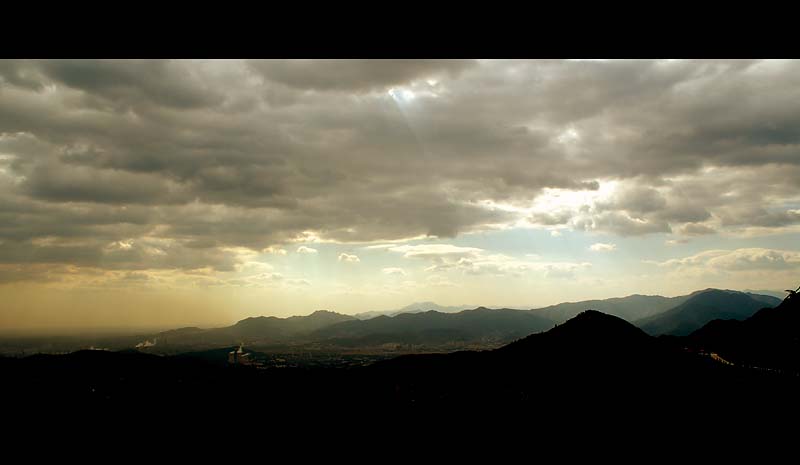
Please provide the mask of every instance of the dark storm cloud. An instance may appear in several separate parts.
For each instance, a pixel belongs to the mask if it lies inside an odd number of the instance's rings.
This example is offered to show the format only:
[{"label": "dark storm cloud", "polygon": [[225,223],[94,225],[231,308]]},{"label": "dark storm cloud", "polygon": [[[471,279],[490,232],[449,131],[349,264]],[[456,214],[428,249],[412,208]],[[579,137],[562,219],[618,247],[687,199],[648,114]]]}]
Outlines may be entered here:
[{"label": "dark storm cloud", "polygon": [[656,190],[651,188],[640,186],[632,186],[617,192],[613,208],[626,210],[630,212],[639,214],[652,212],[664,209],[667,204],[666,198]]},{"label": "dark storm cloud", "polygon": [[334,90],[356,92],[365,92],[373,90],[381,90],[391,86],[404,84],[418,78],[426,78],[446,74],[452,75],[476,64],[471,60],[406,60],[402,59],[362,60],[326,60],[294,60],[250,61],[249,65],[268,80],[283,84],[289,87],[306,90]]},{"label": "dark storm cloud", "polygon": [[172,244],[163,248],[141,245],[134,241],[128,250],[115,247],[115,243],[103,244],[96,242],[84,245],[40,245],[27,242],[11,242],[0,244],[0,263],[7,264],[21,263],[40,264],[55,264],[68,263],[75,266],[109,269],[170,269],[191,270],[209,267],[217,271],[233,271],[237,262],[236,256],[222,250],[212,249],[198,250],[190,249],[179,244]]},{"label": "dark storm cloud", "polygon": [[46,76],[54,81],[85,92],[90,96],[105,99],[115,103],[136,106],[144,100],[158,105],[180,108],[191,108],[211,106],[222,102],[222,96],[217,89],[210,88],[196,79],[190,66],[174,61],[144,60],[53,60],[38,63]]},{"label": "dark storm cloud", "polygon": [[[722,228],[777,228],[796,224],[800,185],[799,128],[800,62],[704,61],[531,61],[390,60],[368,61],[20,61],[0,61],[0,238],[4,263],[59,261],[111,267],[232,267],[230,247],[262,248],[291,241],[309,231],[324,239],[343,241],[395,240],[422,235],[445,237],[519,219],[515,213],[491,207],[489,201],[527,208],[547,188],[594,192],[613,179],[620,189],[591,208],[542,211],[528,217],[532,223],[630,235],[670,232],[696,234]],[[170,241],[170,248],[136,248],[153,240]],[[110,252],[109,244],[131,240],[134,246]]]},{"label": "dark storm cloud", "polygon": [[28,61],[0,60],[0,86],[4,83],[29,89],[36,90],[40,90],[43,86],[41,77],[39,75],[35,62]]},{"label": "dark storm cloud", "polygon": [[60,202],[72,201],[117,204],[169,202],[170,193],[168,185],[163,178],[115,170],[99,170],[84,166],[72,166],[56,163],[45,163],[36,166],[23,184],[26,191],[31,197]]},{"label": "dark storm cloud", "polygon": [[740,226],[745,225],[758,226],[770,228],[786,226],[792,224],[800,223],[800,211],[779,211],[771,210],[758,206],[744,206],[742,207],[733,207],[725,209],[721,215],[721,221],[723,226]]}]

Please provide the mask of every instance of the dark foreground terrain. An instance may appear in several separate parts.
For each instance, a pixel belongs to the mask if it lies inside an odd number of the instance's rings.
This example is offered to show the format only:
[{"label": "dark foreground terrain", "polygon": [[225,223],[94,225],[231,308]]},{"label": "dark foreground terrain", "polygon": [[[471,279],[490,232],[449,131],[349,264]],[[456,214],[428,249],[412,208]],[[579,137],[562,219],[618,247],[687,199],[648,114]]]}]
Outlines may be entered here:
[{"label": "dark foreground terrain", "polygon": [[686,428],[705,429],[733,423],[752,426],[797,417],[800,391],[800,324],[800,297],[792,297],[775,308],[764,308],[743,322],[715,320],[687,337],[668,336],[654,337],[618,317],[589,310],[548,331],[528,336],[495,350],[403,356],[362,366],[267,369],[229,365],[224,361],[229,349],[173,356],[161,356],[133,351],[81,351],[65,355],[44,355],[0,359],[2,399],[8,399],[5,418],[25,418],[45,422],[51,418],[88,418],[95,422],[122,421],[164,425],[221,418],[262,422],[266,425],[301,424],[331,427],[368,419],[385,424],[435,418],[490,424],[492,418],[522,418],[546,428],[601,427],[608,422],[621,421],[652,425],[678,421]]}]

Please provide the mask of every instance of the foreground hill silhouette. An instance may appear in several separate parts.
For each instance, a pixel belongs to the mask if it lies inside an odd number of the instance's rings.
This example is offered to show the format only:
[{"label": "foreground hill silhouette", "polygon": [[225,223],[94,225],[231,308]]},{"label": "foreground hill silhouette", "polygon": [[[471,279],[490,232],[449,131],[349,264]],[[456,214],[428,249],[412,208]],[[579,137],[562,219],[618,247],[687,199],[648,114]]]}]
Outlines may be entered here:
[{"label": "foreground hill silhouette", "polygon": [[[453,415],[492,414],[529,418],[566,428],[574,418],[595,422],[622,416],[630,421],[658,421],[663,418],[684,419],[701,412],[709,422],[773,412],[788,415],[798,409],[795,399],[800,379],[790,368],[797,366],[797,303],[792,301],[760,312],[743,323],[713,323],[691,337],[653,337],[623,319],[591,310],[544,332],[523,337],[499,349],[423,355],[406,355],[361,368],[341,369],[324,368],[260,370],[217,363],[226,350],[178,356],[158,356],[136,352],[82,351],[67,355],[40,355],[18,359],[0,358],[0,372],[5,380],[0,387],[0,395],[15,400],[8,410],[30,416],[32,411],[63,409],[85,412],[164,415],[205,415],[212,411],[233,415],[259,415],[272,419],[351,418],[355,415],[408,417],[446,412]],[[701,344],[735,360],[734,366],[724,363],[697,349]],[[783,367],[783,371],[769,371],[739,363],[746,356],[762,365]],[[759,349],[759,342],[774,338],[772,345]]]},{"label": "foreground hill silhouette", "polygon": [[[597,394],[612,395],[628,392],[635,386],[639,389],[655,388],[669,382],[677,375],[688,375],[704,368],[711,370],[718,368],[706,360],[684,353],[649,336],[640,329],[620,318],[589,310],[546,332],[532,335],[493,351],[456,353],[438,356],[422,355],[411,355],[375,364],[371,369],[391,378],[398,392],[403,402],[427,403],[459,402],[482,397],[480,393],[494,392],[498,402],[538,402],[542,396],[570,396],[589,389]],[[431,386],[437,386],[431,392],[426,389]]]},{"label": "foreground hill silhouette", "polygon": [[689,334],[711,321],[717,319],[724,319],[741,320],[749,317],[759,310],[767,306],[772,307],[780,304],[781,300],[771,296],[751,294],[734,291],[710,289],[693,293],[685,301],[673,308],[657,315],[637,321],[637,325],[650,334],[655,335],[665,334],[669,335],[684,336]]},{"label": "foreground hill silhouette", "polygon": [[549,421],[559,422],[574,415],[596,418],[626,417],[651,422],[666,416],[676,419],[702,413],[712,422],[739,415],[762,415],[765,411],[786,413],[793,408],[793,390],[800,387],[797,376],[748,369],[724,364],[686,349],[674,340],[653,338],[624,320],[594,311],[588,311],[547,332],[530,336],[496,350],[480,352],[465,352],[443,355],[411,355],[377,363],[368,369],[376,373],[370,386],[376,394],[371,399],[376,402],[383,397],[392,399],[393,404],[425,412],[432,410],[458,411],[463,408],[497,412],[529,411]]}]

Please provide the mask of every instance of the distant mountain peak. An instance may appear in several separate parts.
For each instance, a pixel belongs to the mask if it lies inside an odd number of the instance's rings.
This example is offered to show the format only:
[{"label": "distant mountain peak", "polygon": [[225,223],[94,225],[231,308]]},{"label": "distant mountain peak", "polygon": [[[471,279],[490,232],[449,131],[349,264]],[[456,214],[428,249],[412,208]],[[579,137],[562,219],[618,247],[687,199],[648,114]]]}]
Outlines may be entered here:
[{"label": "distant mountain peak", "polygon": [[638,321],[639,326],[648,333],[654,335],[666,334],[680,336],[684,336],[689,334],[715,319],[730,319],[743,320],[751,316],[761,309],[767,307],[774,307],[780,303],[780,299],[769,296],[744,293],[740,291],[708,288],[691,294],[688,299],[681,304],[667,311],[649,318]]},{"label": "distant mountain peak", "polygon": [[443,306],[431,301],[426,301],[424,302],[416,302],[394,311],[396,313],[403,313],[415,311],[424,311],[435,310],[443,312],[453,312],[472,307],[470,306],[462,305],[454,306]]},{"label": "distant mountain peak", "polygon": [[698,290],[688,295],[693,296],[695,296],[705,294],[730,294],[738,291],[725,290],[714,288],[705,288],[707,289]]},{"label": "distant mountain peak", "polygon": [[317,310],[310,314],[309,316],[322,315],[342,315],[337,312],[328,310],[321,309],[323,310]]},{"label": "distant mountain peak", "polygon": [[262,316],[264,315],[260,316],[248,317],[238,321],[236,324],[252,322],[271,320],[273,319],[275,320],[279,319],[278,317],[270,316]]},{"label": "distant mountain peak", "polygon": [[353,316],[361,320],[365,320],[377,317],[381,315],[392,316],[407,313],[417,313],[426,312],[431,310],[442,313],[455,313],[475,307],[467,305],[451,306],[444,306],[437,304],[434,302],[427,301],[425,302],[416,302],[395,310],[361,312]]}]

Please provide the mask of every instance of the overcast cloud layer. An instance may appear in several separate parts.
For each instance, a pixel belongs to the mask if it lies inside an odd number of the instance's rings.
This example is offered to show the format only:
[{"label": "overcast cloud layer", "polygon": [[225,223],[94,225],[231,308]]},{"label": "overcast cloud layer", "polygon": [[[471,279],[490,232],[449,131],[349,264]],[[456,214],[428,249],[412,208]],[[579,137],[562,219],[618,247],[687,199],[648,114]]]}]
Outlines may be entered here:
[{"label": "overcast cloud layer", "polygon": [[[453,239],[470,232],[515,228],[538,228],[629,237],[669,234],[674,244],[709,235],[759,235],[793,232],[800,221],[800,61],[473,61],[469,60],[275,61],[19,61],[0,61],[0,281],[47,280],[56,266],[125,272],[137,270],[240,270],[251,252],[313,253],[307,242],[367,243],[400,242],[416,238]],[[461,263],[447,259],[428,265],[473,270],[496,265],[488,252],[466,251]],[[352,267],[363,265],[353,250],[337,255],[339,261]],[[613,255],[617,247],[605,239],[590,250]],[[393,251],[424,260],[423,254],[397,246]],[[391,277],[405,274],[400,263],[383,271]]]}]

